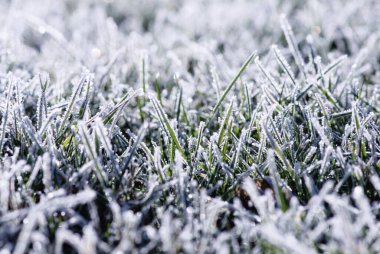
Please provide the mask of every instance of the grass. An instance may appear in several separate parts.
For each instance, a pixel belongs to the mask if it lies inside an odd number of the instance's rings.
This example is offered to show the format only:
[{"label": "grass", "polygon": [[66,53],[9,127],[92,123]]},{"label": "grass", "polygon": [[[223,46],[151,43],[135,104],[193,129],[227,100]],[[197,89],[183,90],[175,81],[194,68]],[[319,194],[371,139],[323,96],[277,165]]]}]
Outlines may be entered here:
[{"label": "grass", "polygon": [[[239,1],[183,1],[170,3],[143,1],[108,1],[94,0],[53,2],[41,0],[32,3],[12,1],[0,3],[0,19],[3,25],[0,35],[0,253],[247,253],[380,253],[379,229],[380,176],[379,61],[377,3],[369,1],[358,4],[354,1],[315,2]],[[348,16],[354,9],[358,14]]]}]

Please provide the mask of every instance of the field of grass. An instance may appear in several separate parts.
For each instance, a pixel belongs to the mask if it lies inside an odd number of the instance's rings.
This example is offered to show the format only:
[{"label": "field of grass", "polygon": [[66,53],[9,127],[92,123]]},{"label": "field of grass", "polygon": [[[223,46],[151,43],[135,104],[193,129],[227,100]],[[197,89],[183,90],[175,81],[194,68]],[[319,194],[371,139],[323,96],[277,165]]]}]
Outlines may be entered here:
[{"label": "field of grass", "polygon": [[380,2],[376,0],[255,1],[245,0],[87,0],[37,1],[3,0],[0,6],[0,254],[15,253],[297,253],[380,253]]}]

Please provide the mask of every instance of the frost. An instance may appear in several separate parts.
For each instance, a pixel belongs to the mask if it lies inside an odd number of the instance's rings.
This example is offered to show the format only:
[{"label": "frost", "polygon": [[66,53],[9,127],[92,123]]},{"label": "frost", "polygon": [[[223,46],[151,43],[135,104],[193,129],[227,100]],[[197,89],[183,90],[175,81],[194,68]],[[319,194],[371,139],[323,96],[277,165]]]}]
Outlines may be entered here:
[{"label": "frost", "polygon": [[379,47],[380,1],[281,1],[219,0],[201,1],[183,0],[179,1],[37,0],[33,1],[0,1],[0,167],[0,253],[316,253],[380,253],[380,175],[380,130],[379,126],[380,52]]}]

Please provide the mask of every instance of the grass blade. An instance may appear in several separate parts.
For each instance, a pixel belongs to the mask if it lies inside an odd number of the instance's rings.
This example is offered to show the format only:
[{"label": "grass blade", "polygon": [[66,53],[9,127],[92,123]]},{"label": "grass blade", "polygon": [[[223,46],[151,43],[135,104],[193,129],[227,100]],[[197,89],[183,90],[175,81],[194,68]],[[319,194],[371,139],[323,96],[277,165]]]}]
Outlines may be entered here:
[{"label": "grass blade", "polygon": [[247,59],[242,66],[236,75],[227,87],[226,89],[214,107],[212,111],[211,115],[206,122],[206,127],[208,126],[220,107],[225,98],[228,94],[238,79],[242,74],[244,71],[248,66],[252,60],[256,55],[256,54],[254,51]]},{"label": "grass blade", "polygon": [[152,97],[151,100],[155,110],[156,110],[157,115],[159,116],[162,127],[165,131],[169,137],[171,137],[173,143],[174,143],[178,150],[179,151],[186,162],[188,165],[187,157],[183,150],[173,129],[169,123],[169,121],[162,107],[156,99]]}]

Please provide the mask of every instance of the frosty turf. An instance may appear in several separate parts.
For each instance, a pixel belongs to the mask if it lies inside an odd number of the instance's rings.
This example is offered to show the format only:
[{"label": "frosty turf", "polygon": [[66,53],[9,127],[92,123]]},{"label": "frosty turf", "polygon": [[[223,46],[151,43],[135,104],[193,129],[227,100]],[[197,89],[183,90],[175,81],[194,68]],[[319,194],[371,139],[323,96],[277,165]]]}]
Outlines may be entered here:
[{"label": "frosty turf", "polygon": [[379,96],[380,68],[378,1],[250,1],[246,0],[178,1],[106,1],[100,0],[38,1],[0,1],[0,65],[0,253],[306,253],[380,253],[380,176]]}]

